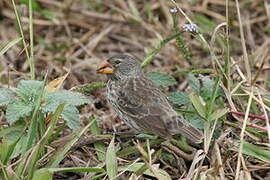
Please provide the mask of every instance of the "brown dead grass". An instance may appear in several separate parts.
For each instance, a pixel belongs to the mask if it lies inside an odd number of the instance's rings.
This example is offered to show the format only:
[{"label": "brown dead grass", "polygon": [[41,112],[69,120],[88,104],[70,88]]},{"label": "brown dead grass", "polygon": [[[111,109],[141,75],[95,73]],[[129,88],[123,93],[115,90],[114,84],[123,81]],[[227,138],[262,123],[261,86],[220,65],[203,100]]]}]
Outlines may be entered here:
[{"label": "brown dead grass", "polygon": [[[48,70],[49,80],[63,75],[70,70],[70,74],[65,83],[65,90],[76,86],[97,81],[106,81],[105,77],[95,73],[96,66],[103,60],[117,53],[130,53],[142,59],[156,46],[158,42],[172,34],[172,20],[168,10],[175,6],[169,1],[156,0],[142,1],[131,1],[137,8],[139,15],[131,8],[129,3],[123,0],[109,1],[78,1],[67,0],[63,1],[43,0],[38,0],[43,10],[48,10],[52,12],[54,19],[46,19],[40,12],[34,12],[34,30],[35,44],[34,49],[36,73],[37,79],[42,79]],[[240,1],[239,3],[247,53],[245,57],[249,59],[250,73],[253,88],[264,89],[269,95],[270,45],[270,1],[253,0],[255,1]],[[226,118],[223,126],[221,135],[213,145],[201,169],[199,177],[204,175],[209,179],[235,179],[238,152],[229,150],[234,147],[241,130],[243,118],[233,115]],[[241,81],[247,77],[247,73],[243,58],[243,50],[239,30],[240,23],[237,19],[237,13],[234,1],[230,1],[228,5],[230,32],[229,32],[231,51],[231,78],[233,82],[230,87],[223,87],[228,91],[227,104],[223,104],[234,111],[246,112],[247,98],[243,98],[240,93],[232,93],[235,87],[242,86]],[[15,86],[22,79],[29,79],[29,69],[22,45],[16,45],[0,58],[0,81],[2,87]],[[95,115],[100,119],[99,124],[103,131],[125,131],[126,127],[113,113],[106,103],[104,88],[91,93],[97,102],[82,109],[82,126],[89,115]],[[198,15],[203,15],[218,25],[226,20],[226,5],[224,0],[204,0],[200,1],[176,1],[192,21]],[[180,55],[174,41],[172,41],[163,48],[151,65],[147,67],[146,71],[158,71],[172,74],[176,72],[176,66],[182,69],[189,69],[191,65]],[[98,141],[109,141],[105,139],[93,139],[90,138],[72,151],[62,163],[62,167],[77,166],[95,166],[101,162],[97,158],[92,143]],[[0,4],[0,48],[19,36],[12,4],[9,0],[2,0]],[[270,179],[270,164],[243,154],[240,158],[241,166],[239,176],[245,179]],[[193,54],[192,65],[194,69],[213,68],[210,54],[204,50],[201,43],[188,33],[185,37]],[[173,152],[169,151],[175,160],[171,162],[157,156],[153,158],[153,163],[159,163],[161,167],[169,173],[173,179],[180,179],[188,174],[190,163],[185,162]],[[266,136],[260,138],[247,132],[245,139],[256,144],[269,143]],[[26,6],[17,3],[22,12],[23,30],[28,31],[28,19]],[[54,179],[79,179],[84,177],[83,173],[71,174],[57,174]],[[178,85],[173,87],[173,91],[187,89],[186,82],[183,75],[177,75]],[[270,110],[259,106],[263,100],[258,100],[258,115],[265,116]],[[223,49],[216,45],[213,49],[222,60],[224,54]],[[119,164],[133,161],[140,155],[136,154],[132,157],[119,160]],[[214,28],[211,32],[202,32],[209,42]],[[179,26],[183,25],[186,21],[183,16],[179,15]],[[249,83],[247,89],[243,94],[249,94],[251,85]],[[5,122],[3,114],[1,115],[0,124]],[[126,180],[128,174],[124,173],[121,177]],[[69,130],[64,130],[63,135],[69,134]],[[153,13],[147,16],[147,11],[151,11]],[[159,151],[160,146],[156,146],[156,151]],[[26,32],[26,38],[30,38]],[[148,177],[141,177],[142,180]],[[268,31],[264,28],[268,27]]]}]

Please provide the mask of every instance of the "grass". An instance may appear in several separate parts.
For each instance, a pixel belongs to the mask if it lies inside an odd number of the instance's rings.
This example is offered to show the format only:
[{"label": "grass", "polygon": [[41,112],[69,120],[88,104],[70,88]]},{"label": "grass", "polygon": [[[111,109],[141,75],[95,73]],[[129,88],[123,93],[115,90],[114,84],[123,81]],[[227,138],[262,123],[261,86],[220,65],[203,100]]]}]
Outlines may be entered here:
[{"label": "grass", "polygon": [[[268,178],[270,157],[269,93],[268,71],[269,61],[269,33],[262,28],[269,20],[263,9],[267,7],[267,3],[263,4],[258,1],[250,2],[214,1],[191,4],[187,1],[180,4],[173,0],[164,2],[158,1],[121,1],[106,3],[102,1],[94,2],[86,8],[84,1],[70,2],[30,1],[26,2],[0,2],[5,8],[2,15],[5,26],[1,27],[9,36],[0,48],[0,57],[4,59],[0,65],[1,72],[0,107],[3,112],[0,117],[0,179],[64,179],[68,177],[72,179],[130,179],[134,178],[179,179],[184,177],[191,179],[207,177],[226,179],[241,179]],[[176,137],[175,141],[169,143],[157,137],[143,136],[135,138],[128,135],[103,135],[109,131],[126,132],[126,127],[114,115],[105,100],[103,77],[96,74],[95,69],[101,60],[114,54],[126,52],[134,54],[142,60],[142,66],[154,82],[160,85],[174,104],[176,110],[182,113],[188,121],[204,131],[204,143],[200,145],[188,144],[185,139]],[[89,105],[83,106],[83,96],[76,94],[71,94],[60,100],[53,110],[47,111],[41,110],[45,105],[60,97],[61,93],[53,99],[46,99],[48,89],[55,92],[73,93],[72,90],[92,96]],[[14,95],[14,87],[20,88],[22,76],[43,83],[40,89],[30,83],[26,92],[37,92],[28,97],[26,93]],[[198,33],[184,32],[181,27],[183,22],[192,23],[198,20],[203,21]],[[178,8],[178,13],[169,14],[169,8]],[[68,103],[74,103],[74,108],[64,109]],[[22,12],[22,8],[27,6],[27,16]],[[242,13],[248,14],[251,19],[246,20]],[[18,119],[11,115],[21,113]],[[79,97],[80,103],[71,97]],[[47,18],[48,11],[53,18]],[[0,42],[5,41],[0,35]],[[31,105],[31,111],[26,111]]]}]

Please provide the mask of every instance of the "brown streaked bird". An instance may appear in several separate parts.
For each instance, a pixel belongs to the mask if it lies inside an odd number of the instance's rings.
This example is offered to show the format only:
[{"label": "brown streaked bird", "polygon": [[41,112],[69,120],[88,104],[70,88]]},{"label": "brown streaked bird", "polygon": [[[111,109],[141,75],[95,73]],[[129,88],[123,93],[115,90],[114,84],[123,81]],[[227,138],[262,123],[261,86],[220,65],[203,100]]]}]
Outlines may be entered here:
[{"label": "brown streaked bird", "polygon": [[127,55],[116,55],[101,63],[97,70],[98,73],[107,74],[109,78],[107,85],[107,98],[109,103],[113,108],[117,115],[129,126],[138,132],[154,134],[166,139],[171,139],[173,134],[180,134],[195,143],[199,143],[202,142],[203,135],[201,131],[194,127],[186,121],[184,119],[182,115],[175,112],[172,107],[166,96],[150,79],[146,78],[138,60],[134,57]]}]

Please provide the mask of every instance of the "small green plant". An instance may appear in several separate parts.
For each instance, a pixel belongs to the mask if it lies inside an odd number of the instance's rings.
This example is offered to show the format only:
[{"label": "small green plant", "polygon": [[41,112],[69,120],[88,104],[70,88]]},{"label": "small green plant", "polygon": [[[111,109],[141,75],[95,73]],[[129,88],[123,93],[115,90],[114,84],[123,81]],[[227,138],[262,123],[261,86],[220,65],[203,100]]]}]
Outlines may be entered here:
[{"label": "small green plant", "polygon": [[[59,90],[46,88],[44,82],[35,80],[21,80],[16,88],[0,88],[0,107],[6,111],[6,116],[7,126],[0,128],[0,136],[1,142],[0,146],[1,150],[0,155],[0,165],[8,167],[12,161],[12,159],[20,157],[19,164],[13,169],[16,176],[26,177],[30,180],[33,175],[38,161],[45,151],[45,145],[54,140],[61,132],[55,128],[62,129],[66,125],[78,134],[79,126],[80,128],[78,106],[92,102],[91,99],[81,94],[81,93],[64,90]],[[10,179],[7,177],[14,175],[9,175],[6,168],[2,167],[1,169],[1,173],[5,179]],[[62,118],[66,121],[60,125],[57,125],[58,120]],[[60,162],[59,157],[55,158]],[[77,140],[79,136],[74,138]]]},{"label": "small green plant", "polygon": [[45,118],[50,113],[55,111],[57,107],[61,104],[66,104],[61,115],[67,124],[71,129],[77,129],[79,126],[79,110],[75,107],[92,102],[89,98],[79,93],[65,90],[60,90],[52,92],[47,92],[44,88],[44,82],[35,80],[23,80],[19,82],[18,87],[13,89],[5,88],[0,88],[0,106],[6,106],[6,116],[8,124],[13,124],[20,120],[26,120],[33,115],[34,111],[36,110],[38,114],[42,115]]}]

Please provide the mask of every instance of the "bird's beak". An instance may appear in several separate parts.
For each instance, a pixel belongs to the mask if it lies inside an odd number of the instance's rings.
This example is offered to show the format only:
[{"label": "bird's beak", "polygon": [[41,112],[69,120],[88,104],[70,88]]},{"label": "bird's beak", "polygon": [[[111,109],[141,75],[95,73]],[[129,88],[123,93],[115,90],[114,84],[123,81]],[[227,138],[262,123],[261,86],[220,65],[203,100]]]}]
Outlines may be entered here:
[{"label": "bird's beak", "polygon": [[106,74],[113,74],[113,69],[111,65],[106,61],[104,61],[97,67],[96,71],[97,73]]}]

